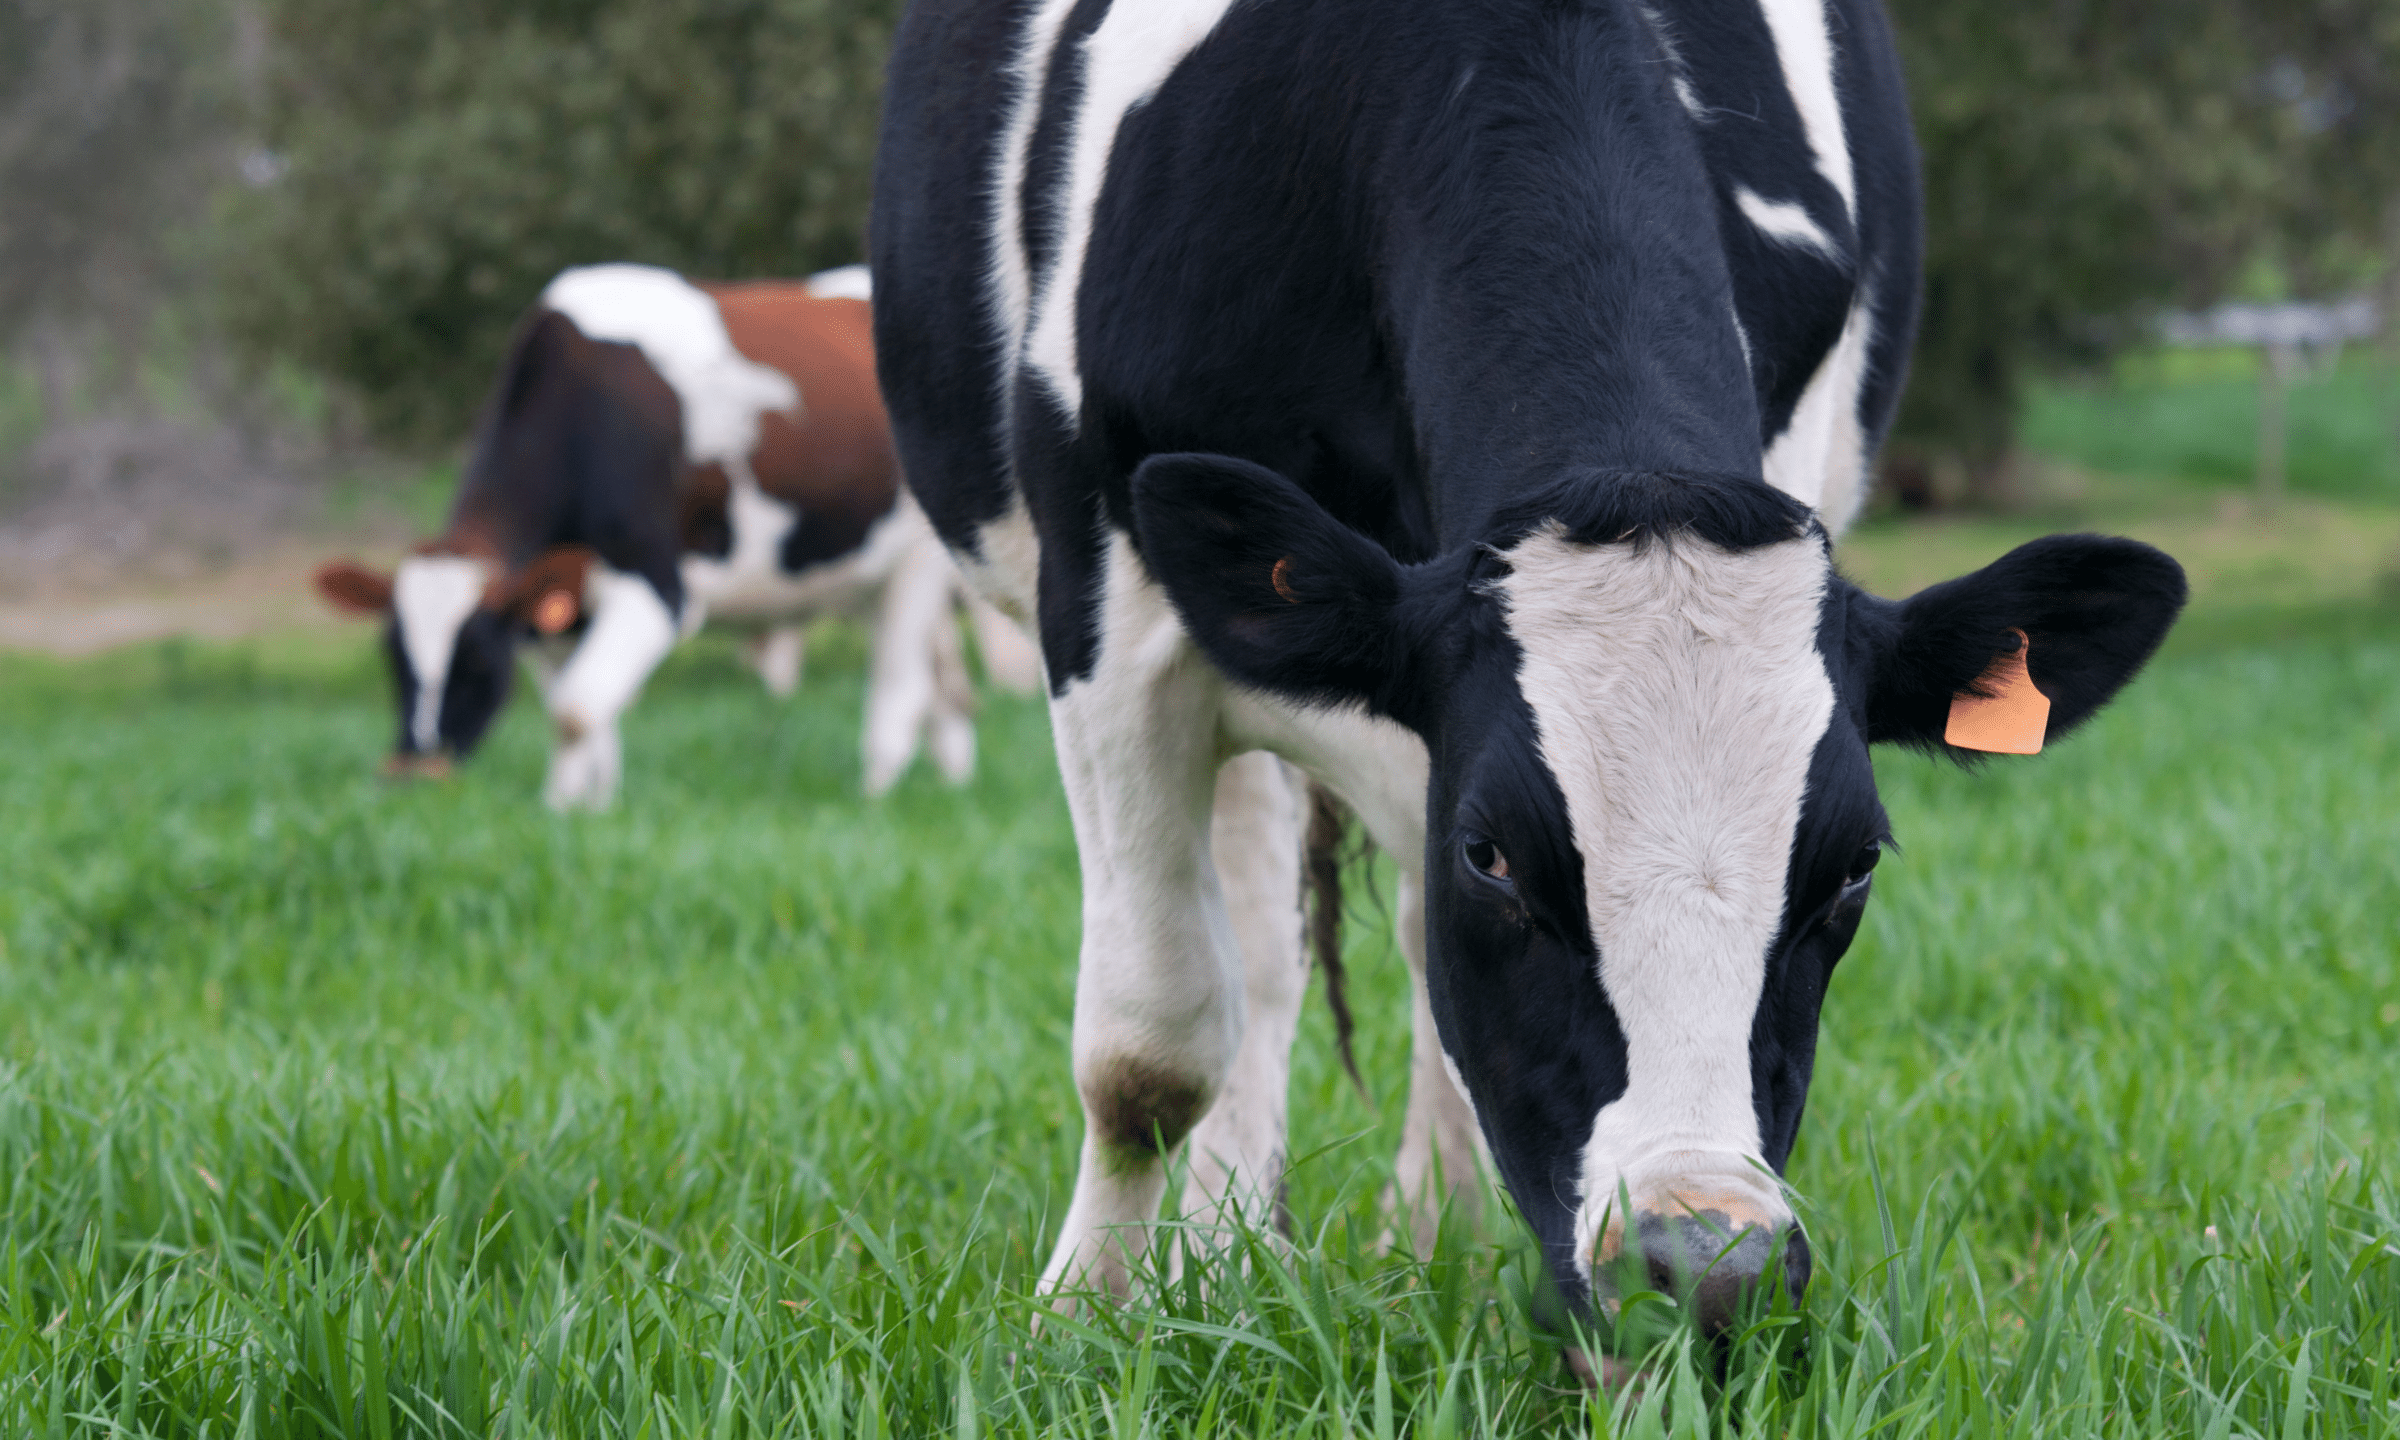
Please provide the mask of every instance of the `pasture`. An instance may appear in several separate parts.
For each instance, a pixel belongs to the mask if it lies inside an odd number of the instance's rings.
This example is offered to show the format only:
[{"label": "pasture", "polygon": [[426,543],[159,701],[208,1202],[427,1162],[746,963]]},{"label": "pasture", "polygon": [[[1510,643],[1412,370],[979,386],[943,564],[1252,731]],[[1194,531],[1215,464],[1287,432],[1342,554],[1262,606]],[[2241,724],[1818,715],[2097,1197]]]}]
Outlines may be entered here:
[{"label": "pasture", "polygon": [[[1028,1294],[1071,1177],[1079,1126],[1065,1049],[1077,907],[1073,849],[1039,702],[986,698],[980,778],[952,793],[921,768],[880,806],[856,798],[857,639],[826,634],[797,702],[770,702],[713,640],[679,654],[627,722],[627,790],[614,813],[560,820],[539,808],[542,728],[522,701],[458,783],[394,790],[372,778],[390,719],[365,635],[151,647],[73,663],[0,656],[0,1430],[24,1436],[1205,1436],[1209,1435],[2400,1436],[2400,616],[2362,604],[2207,608],[2120,704],[2052,755],[1969,774],[1903,754],[1877,759],[1900,844],[1827,1005],[1817,1078],[1794,1164],[1820,1272],[1799,1310],[1765,1314],[1720,1358],[1637,1301],[1627,1335],[1655,1347],[1647,1385],[1595,1401],[1572,1387],[1530,1313],[1538,1265],[1506,1222],[1451,1227],[1433,1256],[1391,1253],[1380,1207],[1407,1063],[1403,972],[1368,886],[1354,883],[1349,957],[1366,1099],[1340,1075],[1322,1002],[1312,997],[1295,1070],[1292,1249],[1247,1236],[1232,1268],[1196,1267],[1124,1309],[1047,1321]],[[1931,541],[1870,526],[1860,564],[1900,570]]]}]

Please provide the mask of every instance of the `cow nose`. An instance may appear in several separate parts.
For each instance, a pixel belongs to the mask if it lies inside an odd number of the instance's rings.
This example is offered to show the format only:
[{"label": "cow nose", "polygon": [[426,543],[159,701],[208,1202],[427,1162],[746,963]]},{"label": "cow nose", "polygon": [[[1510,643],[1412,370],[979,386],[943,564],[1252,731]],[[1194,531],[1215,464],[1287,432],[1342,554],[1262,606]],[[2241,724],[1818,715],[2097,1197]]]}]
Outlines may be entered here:
[{"label": "cow nose", "polygon": [[1748,1298],[1767,1284],[1772,1270],[1780,1263],[1785,1292],[1795,1300],[1804,1292],[1812,1268],[1805,1235],[1796,1223],[1772,1226],[1734,1220],[1722,1211],[1681,1210],[1674,1213],[1636,1211],[1636,1230],[1640,1264],[1653,1289],[1679,1298],[1707,1334],[1721,1333],[1735,1322]]},{"label": "cow nose", "polygon": [[401,751],[388,756],[382,768],[383,775],[388,779],[397,781],[420,780],[446,780],[452,774],[452,762],[447,751],[416,753]]}]

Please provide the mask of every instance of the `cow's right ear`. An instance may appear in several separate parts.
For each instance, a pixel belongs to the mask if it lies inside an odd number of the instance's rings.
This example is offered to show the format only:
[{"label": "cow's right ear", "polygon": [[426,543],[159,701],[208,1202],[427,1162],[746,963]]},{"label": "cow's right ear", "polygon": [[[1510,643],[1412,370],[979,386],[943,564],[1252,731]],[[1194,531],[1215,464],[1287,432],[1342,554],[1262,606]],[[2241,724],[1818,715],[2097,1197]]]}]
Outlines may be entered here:
[{"label": "cow's right ear", "polygon": [[553,546],[512,579],[502,582],[491,603],[541,635],[556,635],[573,628],[587,619],[586,588],[596,553],[584,545]]},{"label": "cow's right ear", "polygon": [[1380,545],[1339,522],[1290,480],[1271,469],[1230,457],[1196,454],[1152,456],[1137,469],[1130,485],[1140,552],[1202,649],[1231,679],[1286,696],[1321,703],[1359,703],[1399,719],[1411,671],[1399,619],[1405,572]]},{"label": "cow's right ear", "polygon": [[325,600],[344,613],[372,616],[388,613],[392,605],[393,576],[345,560],[330,562],[318,567],[312,577],[314,587]]}]

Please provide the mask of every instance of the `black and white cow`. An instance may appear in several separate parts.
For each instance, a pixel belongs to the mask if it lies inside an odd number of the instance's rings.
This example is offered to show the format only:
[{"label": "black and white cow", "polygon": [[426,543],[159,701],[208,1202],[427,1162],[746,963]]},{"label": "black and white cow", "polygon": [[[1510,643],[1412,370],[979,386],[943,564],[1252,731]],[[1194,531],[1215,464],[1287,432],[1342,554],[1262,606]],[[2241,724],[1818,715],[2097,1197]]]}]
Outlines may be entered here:
[{"label": "black and white cow", "polygon": [[[1073,1063],[1088,1125],[1073,1200],[1043,1283],[1121,1286],[1165,1187],[1164,1151],[1186,1143],[1200,1214],[1269,1213],[1284,1159],[1286,1058],[1302,969],[1289,868],[1298,807],[1277,755],[1345,796],[1405,870],[1400,930],[1418,985],[1412,1097],[1397,1179],[1421,1203],[1437,1161],[1453,1186],[1476,1172],[1478,1135],[1571,1297],[1606,1299],[1620,1264],[1699,1287],[1712,1323],[1779,1253],[1795,1287],[1809,1264],[1780,1179],[1801,1119],[1825,984],[1857,929],[1886,831],[1868,746],[1941,747],[1953,701],[1998,688],[2052,738],[2083,722],[2145,663],[2182,604],[2181,569],[2147,546],[2092,536],[2055,536],[1900,604],[1865,595],[1832,569],[1829,540],[1855,515],[1905,371],[1919,276],[1918,183],[1900,75],[1876,0],[1254,0],[916,0],[893,56],[875,206],[878,361],[908,482],[973,582],[1038,627],[1085,880]],[[2022,642],[2039,694],[1998,679]]]},{"label": "black and white cow", "polygon": [[[853,266],[797,282],[697,283],[655,266],[615,264],[570,268],[547,286],[497,378],[448,527],[387,575],[344,561],[320,568],[317,587],[338,606],[384,617],[400,720],[393,771],[436,775],[475,747],[505,701],[518,657],[535,669],[557,738],[544,795],[558,809],[607,805],[622,770],[618,719],[671,648],[711,617],[754,631],[753,659],[772,692],[792,690],[801,669],[801,623],[821,613],[874,608],[874,655],[865,726],[865,789],[875,795],[897,781],[925,739],[949,778],[963,781],[974,765],[972,705],[952,611],[957,574],[901,485],[874,376],[866,268]],[[1013,629],[985,611],[976,617],[987,667],[1030,690],[1032,665]]]}]

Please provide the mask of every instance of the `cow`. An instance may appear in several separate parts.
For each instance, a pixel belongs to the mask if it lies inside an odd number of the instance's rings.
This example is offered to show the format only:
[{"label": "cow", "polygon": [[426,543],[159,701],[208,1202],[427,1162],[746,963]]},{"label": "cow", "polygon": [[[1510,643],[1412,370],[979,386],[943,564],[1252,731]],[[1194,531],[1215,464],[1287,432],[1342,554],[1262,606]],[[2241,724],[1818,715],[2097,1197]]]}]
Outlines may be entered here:
[{"label": "cow", "polygon": [[[484,411],[448,527],[386,575],[346,561],[321,567],[315,584],[338,607],[387,617],[386,644],[400,714],[391,772],[438,775],[474,749],[506,700],[520,654],[536,673],[556,737],[544,793],[553,808],[598,808],[611,802],[622,771],[618,719],[671,648],[711,617],[758,629],[750,654],[772,692],[787,693],[799,680],[802,620],[879,600],[865,732],[865,790],[878,795],[899,779],[926,734],[941,771],[962,782],[974,768],[972,705],[951,610],[956,572],[900,483],[873,372],[868,272],[858,265],[796,282],[697,284],[656,266],[612,264],[568,269],[551,282],[519,328]],[[1029,690],[1025,642],[986,609],[975,616],[987,668]]]},{"label": "cow", "polygon": [[1898,63],[1876,0],[1483,0],[1397,7],[1371,0],[915,0],[891,56],[871,229],[879,368],[907,481],[971,582],[1036,630],[1084,880],[1071,1057],[1085,1123],[1073,1193],[1040,1283],[1063,1307],[1128,1288],[1180,1149],[1188,1216],[1273,1215],[1285,1158],[1287,1065],[1302,968],[1292,872],[1301,808],[1288,764],[1338,793],[1402,869],[1395,919],[1415,984],[1413,1079],[1394,1182],[1417,1220],[1490,1159],[1573,1307],[1607,1309],[1627,1282],[1682,1286],[1712,1328],[1750,1294],[1806,1284],[1810,1253],[1781,1180],[1799,1128],[1827,981],[1857,931],[1888,834],[1868,747],[2027,749],[2079,726],[2145,664],[2181,607],[2185,581],[2171,558],[2125,539],[2055,535],[1900,603],[1867,595],[1833,568],[1832,541],[1858,511],[1907,366],[1920,272],[1919,182]]}]

